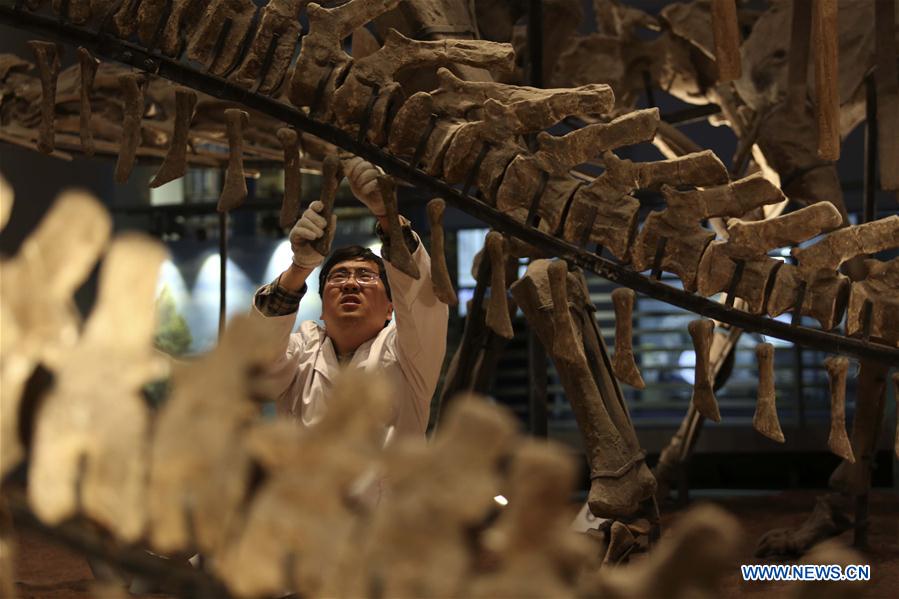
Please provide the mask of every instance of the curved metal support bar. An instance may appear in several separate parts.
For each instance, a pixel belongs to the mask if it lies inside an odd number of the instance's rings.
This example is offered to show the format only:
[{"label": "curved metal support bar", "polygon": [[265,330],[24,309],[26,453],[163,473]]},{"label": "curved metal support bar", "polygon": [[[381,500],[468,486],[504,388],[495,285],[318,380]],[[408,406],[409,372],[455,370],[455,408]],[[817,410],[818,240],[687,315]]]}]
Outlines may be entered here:
[{"label": "curved metal support bar", "polygon": [[630,288],[645,295],[748,331],[752,331],[823,351],[871,359],[899,366],[899,349],[874,342],[778,321],[768,317],[754,315],[667,285],[517,221],[481,201],[462,193],[457,189],[375,146],[334,126],[315,120],[296,108],[269,97],[255,94],[218,77],[203,72],[132,43],[46,17],[0,6],[0,23],[22,28],[71,44],[85,46],[97,56],[129,65],[224,100],[239,103],[322,139],[382,167],[385,171],[444,199],[451,205],[495,228],[512,235],[546,252],[589,270],[610,281]]}]

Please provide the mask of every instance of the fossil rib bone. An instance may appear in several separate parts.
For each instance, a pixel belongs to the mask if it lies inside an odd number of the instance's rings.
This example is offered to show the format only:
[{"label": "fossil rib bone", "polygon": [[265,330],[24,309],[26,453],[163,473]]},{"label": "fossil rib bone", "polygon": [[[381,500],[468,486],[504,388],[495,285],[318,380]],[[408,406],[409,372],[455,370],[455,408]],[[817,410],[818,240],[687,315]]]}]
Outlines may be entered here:
[{"label": "fossil rib bone", "polygon": [[645,389],[645,383],[635,362],[632,344],[632,314],[634,303],[634,291],[627,288],[618,288],[612,291],[611,296],[614,308],[616,321],[615,348],[612,363],[613,372],[618,379],[638,389]]},{"label": "fossil rib bone", "polygon": [[190,126],[194,113],[197,101],[197,95],[193,90],[186,88],[177,88],[175,92],[175,107],[174,132],[171,137],[169,147],[165,158],[154,178],[150,183],[150,188],[155,188],[184,176],[187,169],[187,161],[186,157]]},{"label": "fossil rib bone", "polygon": [[824,364],[828,374],[830,385],[831,402],[830,409],[831,414],[830,431],[827,444],[829,449],[835,454],[851,463],[856,463],[850,442],[847,436],[845,418],[845,401],[846,381],[849,363],[845,357],[830,357],[825,360]]},{"label": "fossil rib bone", "polygon": [[444,199],[436,198],[427,203],[427,209],[431,234],[431,249],[430,253],[431,261],[431,279],[433,284],[435,296],[442,302],[450,306],[458,305],[458,298],[453,288],[446,261],[444,239],[444,232],[442,222],[445,206]]},{"label": "fossil rib bone", "polygon": [[693,341],[695,352],[695,367],[694,386],[691,401],[698,411],[705,417],[715,422],[720,422],[720,414],[717,401],[714,394],[712,374],[709,362],[709,355],[714,327],[714,322],[707,319],[692,320],[687,327]]},{"label": "fossil rib bone", "polygon": [[773,365],[774,347],[768,343],[761,343],[756,348],[759,372],[758,394],[755,413],[753,419],[753,428],[763,435],[782,444],[785,440],[779,421],[775,401],[774,369]]}]

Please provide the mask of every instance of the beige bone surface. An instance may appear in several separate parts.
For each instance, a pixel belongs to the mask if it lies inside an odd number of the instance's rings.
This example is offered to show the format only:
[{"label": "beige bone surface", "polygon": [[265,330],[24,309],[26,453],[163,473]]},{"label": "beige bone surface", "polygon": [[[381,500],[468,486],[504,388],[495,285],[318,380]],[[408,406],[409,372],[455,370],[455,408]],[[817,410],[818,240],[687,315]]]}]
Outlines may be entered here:
[{"label": "beige bone surface", "polygon": [[[393,121],[389,135],[388,149],[393,154],[405,157],[413,156],[427,131],[428,124],[433,115],[433,101],[426,92],[419,92],[402,104]],[[430,175],[442,175],[443,158],[453,138],[464,123],[457,119],[448,119],[438,118],[432,131],[426,140],[419,167]]]},{"label": "beige bone surface", "polygon": [[863,335],[866,331],[866,303],[871,304],[867,327],[870,337],[895,346],[899,346],[899,257],[885,262],[874,260],[866,260],[867,276],[862,281],[852,282],[847,310],[846,331],[847,335]]},{"label": "beige bone surface", "polygon": [[189,140],[189,132],[197,101],[197,95],[193,90],[186,88],[177,88],[175,92],[175,113],[174,132],[170,140],[169,147],[162,165],[150,184],[150,188],[155,188],[177,179],[183,177],[187,169],[187,147]]},{"label": "beige bone surface", "polygon": [[737,520],[722,509],[711,505],[694,507],[683,516],[645,559],[624,567],[602,569],[594,585],[588,586],[582,596],[597,596],[606,599],[640,599],[648,597],[686,597],[710,599],[720,596],[719,582],[732,571],[732,561],[737,558],[742,542],[742,531]]},{"label": "beige bone surface", "polygon": [[288,93],[289,100],[296,106],[311,106],[315,100],[322,81],[326,81],[320,99],[328,104],[322,113],[327,121],[331,102],[327,101],[335,93],[337,79],[353,60],[342,48],[342,41],[360,27],[398,5],[401,0],[352,0],[335,8],[325,8],[313,2],[307,6],[309,32],[303,39],[299,56],[294,66]]},{"label": "beige bone surface", "polygon": [[[172,8],[162,34],[160,45],[162,52],[167,56],[173,57],[181,53],[185,45],[185,36],[189,36],[200,23],[208,3],[204,0],[180,0],[172,2]],[[153,24],[141,24],[141,28],[147,31],[156,24],[152,18],[155,13],[144,13],[144,23],[148,21]]]},{"label": "beige bone surface", "polygon": [[382,377],[348,370],[337,377],[325,417],[313,427],[302,429],[285,420],[256,424],[247,437],[247,445],[253,457],[261,463],[267,474],[267,480],[249,506],[238,538],[228,547],[215,567],[232,591],[243,597],[274,596],[287,589],[309,596],[325,596],[325,586],[338,576],[346,554],[361,541],[357,536],[361,523],[359,510],[354,508],[354,488],[362,477],[371,474],[378,464],[394,391]]},{"label": "beige bone surface", "polygon": [[473,558],[469,543],[471,530],[482,523],[495,507],[494,497],[501,492],[500,462],[510,453],[516,443],[516,423],[512,414],[473,396],[464,396],[455,400],[433,440],[427,444],[421,439],[403,438],[386,450],[385,457],[385,494],[372,514],[370,528],[360,547],[346,557],[358,567],[345,570],[356,574],[344,575],[343,588],[326,596],[364,596],[376,583],[386,597],[444,597],[459,596]]},{"label": "beige bone surface", "polygon": [[165,553],[192,550],[215,553],[232,533],[250,480],[251,460],[242,438],[258,409],[250,400],[250,393],[259,388],[252,377],[252,371],[274,362],[278,355],[277,336],[266,328],[266,323],[240,315],[230,321],[218,346],[209,353],[173,370],[169,397],[158,413],[152,442],[150,475],[146,493],[150,527],[150,542],[155,549]]},{"label": "beige bone surface", "polygon": [[603,160],[606,170],[587,185],[580,188],[573,199],[565,225],[564,238],[579,244],[586,237],[588,241],[600,244],[620,260],[627,261],[636,230],[639,201],[628,195],[637,190],[657,190],[664,184],[675,186],[704,186],[719,185],[728,182],[727,170],[714,153],[706,150],[673,159],[643,163],[621,160],[611,152],[604,152]]},{"label": "beige bone surface", "polygon": [[141,121],[144,111],[144,96],[142,88],[143,78],[136,74],[129,74],[119,76],[120,91],[124,102],[124,108],[122,124],[122,134],[118,157],[115,168],[115,181],[120,184],[127,183],[134,166],[137,150],[141,142]]},{"label": "beige bone surface", "polygon": [[123,541],[134,542],[142,535],[146,517],[145,494],[150,416],[140,391],[142,386],[162,374],[152,348],[155,331],[155,293],[158,271],[166,255],[162,245],[147,237],[132,234],[119,237],[112,244],[101,269],[98,299],[77,345],[61,359],[54,370],[54,386],[41,407],[35,428],[32,454],[29,463],[28,503],[42,521],[51,525],[58,524],[80,512],[107,528]]},{"label": "beige bone surface", "polygon": [[496,231],[491,231],[486,235],[485,246],[487,257],[490,262],[490,294],[486,314],[486,322],[488,327],[501,337],[511,339],[514,335],[510,317],[506,289],[506,257],[505,242],[502,234]]},{"label": "beige bone surface", "polygon": [[452,284],[447,265],[445,252],[444,233],[442,222],[445,206],[444,200],[436,198],[427,203],[427,209],[431,234],[431,273],[430,273],[435,295],[440,301],[450,306],[458,305],[458,299]]},{"label": "beige bone surface", "polygon": [[97,68],[100,63],[84,48],[78,48],[80,83],[79,87],[80,101],[80,134],[82,147],[86,155],[90,156],[94,155],[94,143],[90,124],[92,111],[91,102],[91,95]]},{"label": "beige bone surface", "polygon": [[756,351],[759,373],[758,391],[756,407],[753,419],[753,428],[763,435],[782,444],[785,440],[779,421],[775,402],[774,365],[773,361],[774,353],[774,346],[768,343],[762,343],[757,346]]},{"label": "beige bone surface", "polygon": [[574,595],[568,575],[585,561],[589,548],[587,540],[569,531],[565,514],[569,495],[575,480],[575,468],[570,455],[563,449],[554,445],[532,440],[523,443],[516,451],[512,458],[507,491],[509,503],[502,511],[495,525],[484,533],[484,545],[489,554],[495,556],[496,566],[484,575],[474,577],[464,594],[471,597],[570,597]]},{"label": "beige bone surface", "polygon": [[632,315],[635,295],[632,289],[624,288],[617,288],[611,292],[611,297],[614,308],[616,325],[615,336],[615,348],[612,360],[612,368],[615,375],[619,380],[638,389],[645,389],[645,383],[635,362],[632,344]]},{"label": "beige bone surface", "polygon": [[784,197],[780,190],[761,176],[757,174],[724,185],[697,190],[679,192],[666,185],[661,186],[667,205],[665,210],[651,213],[646,220],[634,243],[632,254],[635,269],[642,271],[651,267],[663,238],[667,239],[660,266],[664,270],[675,273],[683,283],[684,289],[691,292],[696,290],[699,264],[707,245],[714,237],[714,233],[700,225],[701,221],[712,217],[741,216],[753,208],[782,201]]},{"label": "beige bone surface", "polygon": [[[0,478],[10,472],[24,456],[18,430],[20,405],[26,382],[40,361],[52,369],[77,340],[79,320],[73,301],[73,294],[89,275],[108,239],[112,228],[111,220],[101,203],[88,194],[68,192],[58,197],[36,229],[23,242],[17,254],[0,262],[3,292],[0,301],[0,398]],[[4,220],[11,210],[12,189],[4,182],[0,187]]]},{"label": "beige bone surface", "polygon": [[48,154],[53,152],[55,145],[55,111],[57,80],[59,75],[60,63],[58,46],[54,43],[39,41],[29,41],[28,44],[35,55],[40,75],[41,87],[40,105],[41,109],[41,122],[38,140],[38,149],[42,152]]},{"label": "beige bone surface", "polygon": [[592,513],[604,517],[628,516],[638,510],[640,503],[655,493],[655,481],[643,460],[643,455],[616,381],[604,366],[608,360],[604,345],[592,322],[593,314],[585,280],[572,272],[567,275],[567,295],[573,307],[577,327],[583,341],[577,340],[577,345],[589,353],[589,360],[581,350],[575,362],[556,356],[554,302],[549,273],[550,260],[531,261],[525,276],[511,286],[512,295],[543,344],[551,353],[566,395],[571,404],[584,441],[586,455],[591,471],[591,485],[588,500]]},{"label": "beige bone surface", "polygon": [[249,121],[249,114],[241,109],[233,108],[225,109],[225,115],[229,146],[229,160],[222,191],[219,199],[217,208],[219,212],[227,212],[240,206],[245,202],[248,193],[243,163],[244,131]]},{"label": "beige bone surface", "polygon": [[745,301],[747,311],[757,314],[764,313],[770,279],[783,263],[767,255],[773,249],[797,244],[825,232],[833,230],[841,225],[842,218],[837,209],[828,202],[820,202],[780,217],[759,221],[747,221],[735,220],[728,224],[728,239],[724,241],[713,241],[707,248],[701,259],[697,276],[697,288],[700,295],[710,296],[722,291],[731,293],[732,279],[741,261],[743,265],[742,273],[733,291],[735,296]]},{"label": "beige bone surface", "polygon": [[296,223],[300,216],[300,210],[302,191],[302,176],[300,164],[299,141],[299,136],[295,130],[284,126],[277,131],[277,136],[282,145],[284,153],[284,195],[279,216],[279,223],[282,228],[289,229]]},{"label": "beige bone surface", "polygon": [[813,3],[812,14],[812,45],[814,57],[815,89],[815,102],[818,137],[818,157],[824,160],[834,161],[840,157],[840,99],[838,65],[839,57],[837,15],[837,0],[819,0]]},{"label": "beige bone surface", "polygon": [[412,40],[392,28],[388,33],[383,46],[373,54],[354,62],[346,80],[336,91],[333,97],[334,110],[338,123],[344,126],[361,121],[371,93],[371,86],[377,85],[382,87],[394,82],[397,75],[401,70],[434,65],[468,65],[492,70],[499,74],[508,73],[513,66],[514,54],[510,44],[502,44],[481,40]]},{"label": "beige bone surface", "polygon": [[[232,67],[239,56],[243,40],[247,36],[256,8],[252,0],[212,0],[208,5],[189,41],[186,54],[189,59],[202,64],[214,75],[223,76]],[[224,41],[217,56],[213,54],[218,48],[218,41],[226,26],[226,20],[231,20]]]},{"label": "beige bone surface", "polygon": [[718,83],[725,83],[740,78],[742,71],[740,49],[740,35],[737,14],[736,0],[711,0],[712,29],[715,51],[715,58],[718,70]]},{"label": "beige bone surface", "polygon": [[715,325],[713,321],[705,319],[692,320],[688,326],[695,350],[695,371],[693,391],[691,401],[698,411],[705,417],[715,422],[720,422],[720,414],[713,387],[713,376],[710,366],[709,360],[712,337]]},{"label": "beige bone surface", "polygon": [[379,175],[377,179],[379,191],[384,204],[389,229],[388,233],[391,242],[389,246],[387,259],[392,265],[405,274],[415,279],[420,278],[420,272],[417,263],[413,260],[408,247],[406,244],[398,211],[396,191],[396,186],[393,179],[386,175]]},{"label": "beige bone surface", "polygon": [[845,418],[845,404],[846,384],[849,362],[845,357],[830,357],[825,360],[824,364],[828,374],[831,399],[830,410],[831,414],[830,423],[830,430],[827,443],[830,450],[836,455],[851,463],[856,463],[850,442],[847,436]]},{"label": "beige bone surface", "polygon": [[860,255],[876,253],[883,250],[899,247],[899,215],[894,215],[863,224],[847,227],[831,233],[817,243],[808,247],[794,249],[791,254],[798,260],[801,271],[810,275],[819,271],[835,271],[846,261]]},{"label": "beige bone surface", "polygon": [[248,89],[253,87],[263,75],[262,70],[271,45],[275,44],[264,80],[259,83],[258,93],[267,94],[273,93],[283,80],[294,54],[301,27],[299,17],[309,0],[273,0],[263,7],[257,31],[240,66],[230,79],[239,85]]}]

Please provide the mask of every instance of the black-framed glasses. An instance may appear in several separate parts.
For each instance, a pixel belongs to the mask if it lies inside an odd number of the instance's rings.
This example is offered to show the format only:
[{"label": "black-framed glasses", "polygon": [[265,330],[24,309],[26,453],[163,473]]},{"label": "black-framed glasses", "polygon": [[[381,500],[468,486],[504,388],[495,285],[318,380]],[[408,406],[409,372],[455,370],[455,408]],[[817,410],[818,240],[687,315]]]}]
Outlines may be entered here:
[{"label": "black-framed glasses", "polygon": [[333,271],[329,273],[326,279],[326,284],[337,285],[345,284],[352,276],[359,285],[376,285],[380,278],[379,274],[364,268],[351,270],[342,268]]}]

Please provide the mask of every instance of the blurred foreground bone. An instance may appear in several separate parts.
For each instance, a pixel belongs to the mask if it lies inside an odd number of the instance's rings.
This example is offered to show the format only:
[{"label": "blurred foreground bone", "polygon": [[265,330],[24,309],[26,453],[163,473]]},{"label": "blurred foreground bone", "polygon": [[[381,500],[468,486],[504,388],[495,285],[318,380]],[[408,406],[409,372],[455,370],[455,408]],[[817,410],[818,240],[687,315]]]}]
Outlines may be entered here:
[{"label": "blurred foreground bone", "polygon": [[567,451],[557,445],[529,439],[517,448],[512,458],[508,482],[508,505],[501,513],[495,524],[483,534],[486,551],[496,557],[496,567],[484,575],[475,577],[464,594],[471,597],[487,598],[500,597],[573,597],[572,580],[586,561],[589,550],[589,541],[569,530],[566,512],[569,505],[569,495],[575,484],[575,464]]},{"label": "blurred foreground bone", "polygon": [[636,599],[648,597],[668,597],[674,599],[700,598],[709,599],[720,596],[719,581],[729,573],[740,549],[742,533],[738,521],[726,512],[711,505],[703,505],[692,509],[683,516],[645,559],[632,565],[613,568],[603,568],[583,596],[600,596],[606,599]]},{"label": "blurred foreground bone", "polygon": [[[371,588],[381,589],[384,597],[443,597],[458,596],[469,578],[473,556],[471,542],[472,536],[491,514],[496,506],[494,499],[501,491],[501,461],[509,455],[517,442],[516,423],[512,415],[473,396],[461,396],[453,403],[449,413],[432,441],[427,444],[423,439],[403,438],[387,449],[384,456],[386,492],[372,514],[370,526],[362,540],[361,552],[355,547],[347,554],[341,589],[330,592],[326,596],[362,596]],[[528,506],[534,510],[541,509],[540,504]]]},{"label": "blurred foreground bone", "polygon": [[50,525],[58,524],[81,512],[113,532],[121,541],[134,542],[142,536],[146,519],[145,489],[147,469],[150,414],[140,393],[141,387],[163,374],[152,346],[156,328],[154,308],[158,272],[167,254],[162,245],[147,237],[133,234],[119,236],[112,243],[101,268],[98,298],[78,343],[54,365],[54,385],[41,406],[34,433],[33,450],[29,464],[28,502],[41,520]]},{"label": "blurred foreground bone", "polygon": [[150,521],[150,542],[156,550],[166,553],[197,550],[212,554],[220,550],[227,541],[242,505],[251,473],[250,455],[242,440],[247,427],[258,411],[250,396],[255,391],[253,372],[275,360],[272,337],[259,322],[239,315],[230,321],[218,346],[209,353],[172,371],[170,396],[158,413],[152,444],[152,456],[147,498]]},{"label": "blurred foreground bone", "polygon": [[[0,336],[0,447],[0,479],[18,465],[25,455],[19,436],[19,415],[26,383],[37,365],[42,363],[50,367],[60,363],[77,341],[80,318],[74,304],[73,295],[90,274],[109,238],[112,227],[111,219],[98,201],[88,194],[68,192],[59,196],[37,227],[23,242],[17,254],[0,262],[3,292],[0,296],[0,320],[3,332]],[[0,222],[5,224],[12,207],[13,191],[0,175]]]},{"label": "blurred foreground bone", "polygon": [[845,401],[846,381],[849,363],[845,357],[829,357],[824,363],[829,378],[831,399],[830,410],[830,431],[828,439],[828,447],[835,454],[851,463],[855,462],[851,445],[846,432],[845,413]]},{"label": "blurred foreground bone", "polygon": [[563,320],[549,315],[556,313],[555,300],[562,294],[552,289],[549,260],[531,261],[525,276],[511,286],[512,295],[539,337],[541,342],[549,351],[558,371],[566,395],[573,408],[584,442],[591,473],[591,486],[588,500],[592,513],[602,517],[618,517],[631,515],[639,509],[641,502],[652,496],[655,490],[655,481],[643,460],[644,456],[616,381],[611,372],[606,348],[597,328],[585,281],[580,273],[568,273],[565,278],[571,315],[567,322],[573,322],[577,347],[566,351],[566,355],[558,355],[556,323],[565,324]]},{"label": "blurred foreground bone", "polygon": [[385,379],[358,370],[346,370],[336,381],[325,417],[313,427],[300,429],[293,422],[282,421],[257,423],[246,437],[247,449],[268,473],[266,479],[247,509],[238,539],[226,549],[215,569],[239,596],[276,595],[287,588],[306,596],[328,596],[327,589],[347,573],[341,571],[350,549],[360,542],[358,535],[364,514],[354,507],[354,485],[367,476],[370,485],[378,460],[391,410],[392,389]]}]

